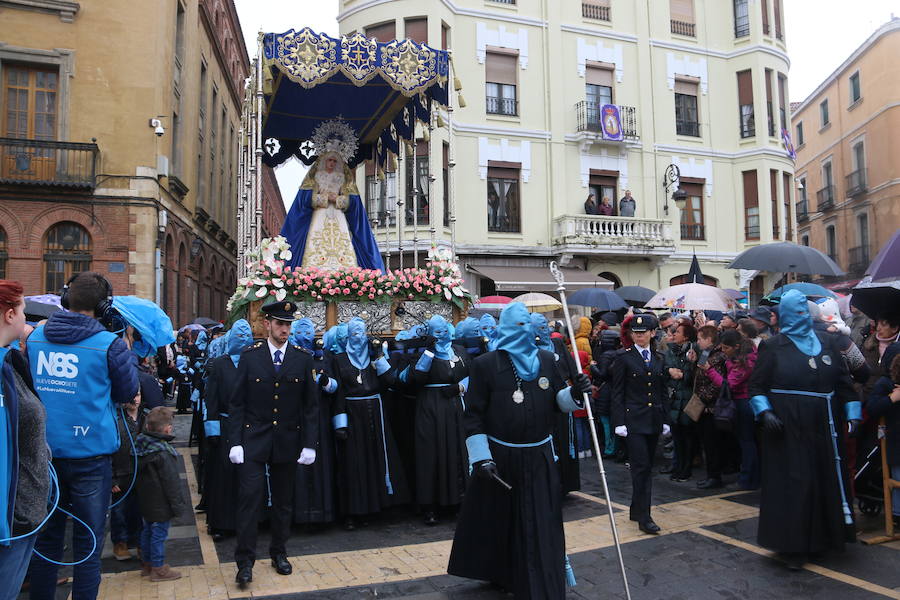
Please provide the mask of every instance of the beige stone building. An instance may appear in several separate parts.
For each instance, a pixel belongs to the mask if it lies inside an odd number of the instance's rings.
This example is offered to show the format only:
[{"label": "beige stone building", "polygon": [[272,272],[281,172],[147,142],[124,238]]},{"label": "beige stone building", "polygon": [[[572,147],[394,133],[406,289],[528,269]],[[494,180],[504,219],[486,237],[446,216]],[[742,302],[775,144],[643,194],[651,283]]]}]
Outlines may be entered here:
[{"label": "beige stone building", "polygon": [[[226,301],[234,287],[236,268],[236,182],[241,99],[250,63],[232,0],[166,0],[149,4],[124,1],[9,0],[0,4],[0,115],[0,276],[23,281],[29,293],[57,292],[72,274],[89,268],[107,274],[117,293],[130,293],[157,300],[179,324],[201,315],[223,319]],[[285,212],[271,171],[263,175],[268,198],[263,222],[276,233]]]},{"label": "beige stone building", "polygon": [[[681,280],[695,251],[706,274],[722,287],[738,287],[738,272],[724,268],[735,255],[754,244],[793,238],[793,164],[782,140],[781,129],[791,130],[787,107],[789,66],[780,0],[585,0],[577,3],[534,0],[340,0],[340,33],[363,31],[381,41],[408,37],[450,50],[466,103],[435,122],[431,137],[418,143],[416,157],[419,186],[423,191],[415,232],[411,197],[406,193],[403,254],[408,257],[416,237],[420,253],[431,243],[431,230],[439,244],[453,239],[473,290],[482,293],[536,289],[529,276],[553,259],[584,269],[590,279],[600,274],[616,282],[659,288]],[[364,175],[371,214],[378,220],[376,234],[395,265],[399,247],[395,207],[413,170],[410,156],[381,184],[371,171]],[[688,194],[685,209],[678,209],[670,196],[677,185],[663,183],[669,164],[680,168],[680,187]],[[597,201],[609,197],[613,215],[585,215],[584,202],[592,193]],[[637,203],[633,217],[619,203],[629,189]],[[758,293],[767,283],[762,275],[751,286]],[[618,118],[601,108],[609,104]]]},{"label": "beige stone building", "polygon": [[832,279],[828,285],[838,288],[851,287],[861,277],[879,249],[900,226],[900,154],[896,145],[900,125],[900,18],[894,18],[880,27],[796,108],[793,115],[798,158],[796,167],[797,179],[800,184],[796,209],[800,241],[830,255],[847,273],[846,277]]}]

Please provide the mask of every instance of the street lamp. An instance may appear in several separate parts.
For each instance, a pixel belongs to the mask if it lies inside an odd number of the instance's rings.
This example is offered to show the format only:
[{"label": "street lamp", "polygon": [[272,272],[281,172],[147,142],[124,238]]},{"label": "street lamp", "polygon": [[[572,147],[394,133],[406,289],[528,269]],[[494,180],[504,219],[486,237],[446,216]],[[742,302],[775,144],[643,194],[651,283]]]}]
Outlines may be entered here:
[{"label": "street lamp", "polygon": [[664,193],[664,211],[667,216],[669,212],[669,206],[668,202],[670,190],[674,185],[674,190],[671,194],[672,199],[679,209],[683,209],[687,199],[687,193],[679,187],[680,183],[680,170],[676,164],[669,164],[664,173],[663,183]]}]

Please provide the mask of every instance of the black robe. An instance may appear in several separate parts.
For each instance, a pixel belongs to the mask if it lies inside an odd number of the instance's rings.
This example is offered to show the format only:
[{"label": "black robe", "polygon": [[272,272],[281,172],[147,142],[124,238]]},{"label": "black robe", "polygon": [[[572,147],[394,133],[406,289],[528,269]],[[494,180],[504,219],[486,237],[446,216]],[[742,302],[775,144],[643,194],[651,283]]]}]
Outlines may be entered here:
[{"label": "black robe", "polygon": [[[556,417],[553,439],[558,459],[563,493],[580,490],[580,466],[577,452],[578,444],[573,414],[559,413]],[[556,365],[563,380],[571,382],[579,372],[573,356],[561,340],[554,340]]]},{"label": "black robe", "polygon": [[[537,599],[558,600],[565,597],[565,543],[562,516],[562,490],[552,444],[546,443],[531,447],[513,448],[490,441],[489,446],[499,474],[513,489],[508,491],[495,481],[472,477],[468,486],[458,521],[447,572],[453,575],[494,582],[513,592],[518,600]],[[559,410],[556,399],[557,392],[565,387],[552,353],[540,351],[540,371],[533,381],[521,383],[525,398],[520,405],[511,400],[516,387],[515,377],[506,352],[494,351],[475,359],[470,367],[470,385],[466,395],[465,432],[467,436],[486,434],[510,443],[533,443],[546,439],[553,431]],[[547,389],[540,388],[541,379],[546,377]]]},{"label": "black robe", "polygon": [[[813,553],[843,549],[844,542],[855,539],[855,526],[845,524],[828,414],[826,399],[793,394],[772,393],[773,389],[834,393],[831,402],[839,452],[843,449],[842,432],[846,434],[845,403],[857,399],[844,361],[831,336],[819,334],[823,349],[815,359],[815,370],[810,363],[811,357],[801,353],[785,335],[778,335],[762,342],[754,371],[749,382],[749,396],[767,396],[774,412],[784,424],[784,434],[780,436],[761,435],[761,493],[758,541],[761,546],[783,553]],[[842,475],[847,501],[851,501],[846,465],[842,463]]]},{"label": "black robe", "polygon": [[377,513],[387,507],[408,502],[409,496],[406,480],[390,425],[386,417],[380,394],[382,385],[390,385],[390,371],[379,377],[373,364],[361,370],[353,366],[346,352],[333,356],[334,372],[339,385],[333,408],[335,414],[346,413],[348,421],[348,436],[346,440],[336,440],[339,504],[343,516],[363,515]]},{"label": "black robe", "polygon": [[[401,463],[410,489],[414,489],[416,485],[415,469],[416,461],[415,438],[416,390],[412,384],[410,373],[419,357],[421,349],[407,349],[409,350],[391,352],[389,360],[392,368],[392,376],[383,397],[386,412],[385,417],[389,423],[396,442]],[[400,379],[406,369],[405,380]]]},{"label": "black robe", "polygon": [[234,531],[236,527],[235,515],[237,503],[237,466],[231,463],[228,456],[230,449],[233,445],[228,434],[229,409],[228,404],[230,393],[237,384],[237,369],[230,356],[224,355],[216,358],[209,362],[207,368],[206,403],[206,421],[218,421],[220,425],[220,436],[207,438],[207,448],[204,478],[204,498],[207,524],[210,529],[222,531]]},{"label": "black robe", "polygon": [[[335,451],[332,422],[334,394],[327,394],[319,388],[319,437],[316,447],[316,461],[311,465],[298,465],[295,480],[293,522],[298,523],[327,523],[335,520],[336,507],[335,486]],[[330,352],[325,354],[314,355],[314,368],[335,379]]]},{"label": "black robe", "polygon": [[[450,360],[434,358],[427,373],[417,370],[415,362],[410,365],[412,383],[417,391],[415,415],[415,441],[416,501],[419,506],[455,506],[462,501],[468,467],[468,461],[463,430],[464,401],[460,396],[458,389],[459,383],[468,375],[467,354],[464,348],[454,347],[457,358],[452,364]],[[445,390],[456,388],[451,396],[445,395]]]}]

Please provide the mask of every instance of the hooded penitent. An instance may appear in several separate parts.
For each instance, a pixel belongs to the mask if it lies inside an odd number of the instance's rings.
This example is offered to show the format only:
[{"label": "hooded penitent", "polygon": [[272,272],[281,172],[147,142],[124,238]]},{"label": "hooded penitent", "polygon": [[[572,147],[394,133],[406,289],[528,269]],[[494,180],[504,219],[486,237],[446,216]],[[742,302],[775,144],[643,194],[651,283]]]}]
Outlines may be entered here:
[{"label": "hooded penitent", "polygon": [[547,320],[544,315],[537,313],[532,313],[530,318],[531,320],[532,332],[535,337],[538,348],[552,352],[555,351],[551,338],[551,331]]},{"label": "hooded penitent", "polygon": [[208,341],[208,336],[206,331],[200,331],[196,340],[195,345],[199,351],[203,352],[207,349]]},{"label": "hooded penitent", "polygon": [[483,334],[479,321],[473,317],[468,317],[456,325],[456,330],[454,338],[458,339],[470,337],[481,337]]},{"label": "hooded penitent", "polygon": [[535,341],[531,323],[531,317],[523,303],[513,302],[506,306],[500,314],[500,324],[498,328],[497,350],[503,350],[507,352],[520,378],[526,381],[531,381],[536,378],[540,369],[540,364],[538,356],[538,348]]},{"label": "hooded penitent", "polygon": [[488,346],[488,350],[492,351],[497,349],[498,331],[497,323],[493,316],[489,314],[484,314],[479,321],[484,336],[489,339]]},{"label": "hooded penitent", "polygon": [[252,341],[252,331],[248,322],[244,319],[238,319],[232,326],[226,337],[225,347],[225,351],[230,357],[235,366],[237,366],[242,351],[248,347]]},{"label": "hooded penitent", "polygon": [[365,323],[360,317],[355,317],[347,323],[347,332],[346,351],[352,365],[358,369],[364,369],[368,367],[370,363],[370,355]]},{"label": "hooded penitent", "polygon": [[209,343],[207,354],[209,361],[219,357],[224,353],[224,345],[228,335],[224,335],[216,338]]},{"label": "hooded penitent", "polygon": [[808,309],[806,296],[796,290],[790,290],[782,296],[778,309],[778,317],[781,333],[787,336],[801,352],[808,356],[817,356],[821,351],[821,343],[813,329],[812,318]]},{"label": "hooded penitent", "polygon": [[452,338],[449,324],[442,316],[434,315],[428,322],[428,331],[429,335],[435,338],[434,351],[435,358],[449,360],[456,357],[452,347]]},{"label": "hooded penitent", "polygon": [[315,326],[309,318],[303,318],[293,322],[291,326],[290,342],[307,350],[314,351]]}]

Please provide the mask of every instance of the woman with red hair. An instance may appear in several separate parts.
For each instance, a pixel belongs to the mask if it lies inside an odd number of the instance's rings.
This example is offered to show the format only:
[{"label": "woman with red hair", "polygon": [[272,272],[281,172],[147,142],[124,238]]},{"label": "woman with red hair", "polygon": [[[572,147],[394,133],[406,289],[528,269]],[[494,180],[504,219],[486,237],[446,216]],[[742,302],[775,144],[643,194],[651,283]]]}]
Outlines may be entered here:
[{"label": "woman with red hair", "polygon": [[28,566],[36,538],[35,533],[47,514],[46,500],[49,490],[48,462],[50,458],[45,433],[45,411],[34,389],[31,376],[24,355],[12,346],[23,334],[25,327],[23,288],[18,282],[0,280],[0,483],[3,502],[0,502],[0,581],[6,581],[0,594],[0,600],[11,600],[17,597]]}]

